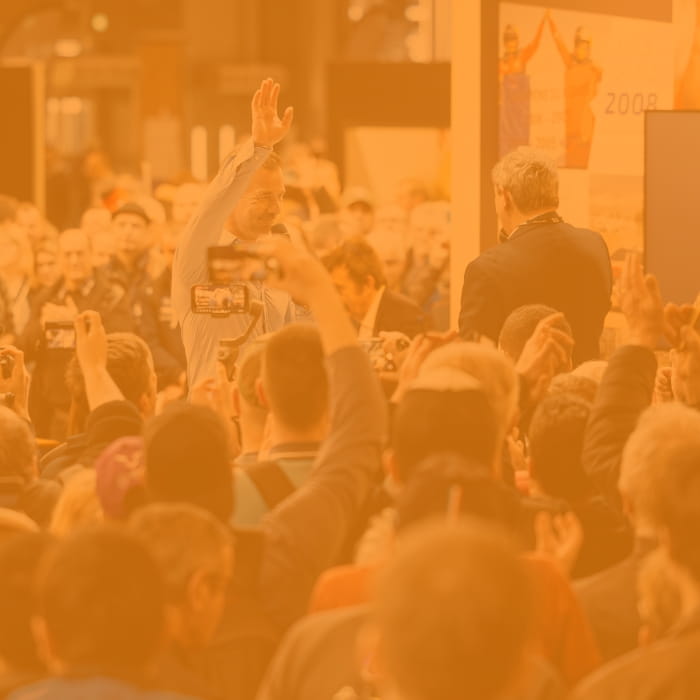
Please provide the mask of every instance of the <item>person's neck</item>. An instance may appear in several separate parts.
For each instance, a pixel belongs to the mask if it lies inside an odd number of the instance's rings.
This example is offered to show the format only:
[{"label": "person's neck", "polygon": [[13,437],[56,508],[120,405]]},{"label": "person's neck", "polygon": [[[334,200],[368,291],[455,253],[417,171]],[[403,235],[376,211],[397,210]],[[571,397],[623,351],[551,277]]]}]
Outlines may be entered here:
[{"label": "person's neck", "polygon": [[247,454],[258,453],[264,441],[264,424],[260,425],[257,421],[246,421],[243,416],[240,417],[241,443],[241,454]]},{"label": "person's neck", "polygon": [[510,228],[509,234],[512,234],[518,227],[535,218],[555,211],[552,207],[544,208],[529,212],[522,212],[518,210],[514,211],[511,215],[507,226]]},{"label": "person's neck", "polygon": [[270,437],[269,444],[273,447],[286,444],[305,443],[314,443],[321,442],[325,437],[327,432],[325,420],[307,430],[302,431],[292,429],[284,425],[273,415],[271,415],[270,424]]},{"label": "person's neck", "polygon": [[681,605],[681,611],[680,618],[685,619],[696,614],[700,611],[700,585],[690,573],[682,567],[674,564],[676,583],[680,597]]},{"label": "person's neck", "polygon": [[119,252],[115,252],[115,257],[122,266],[128,270],[131,270],[135,265],[140,253],[132,253],[128,254]]}]

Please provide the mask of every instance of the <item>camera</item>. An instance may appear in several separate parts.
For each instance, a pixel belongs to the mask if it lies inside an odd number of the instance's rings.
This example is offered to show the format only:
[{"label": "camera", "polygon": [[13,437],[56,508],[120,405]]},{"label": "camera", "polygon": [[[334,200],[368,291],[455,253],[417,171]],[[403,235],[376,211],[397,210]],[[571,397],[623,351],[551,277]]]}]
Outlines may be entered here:
[{"label": "camera", "polygon": [[[398,369],[393,352],[386,352],[384,348],[385,339],[379,337],[376,337],[365,340],[358,341],[360,346],[368,355],[372,365],[376,371],[383,372],[394,372]],[[400,345],[399,350],[404,349]]]},{"label": "camera", "polygon": [[45,323],[44,328],[44,336],[46,348],[50,350],[70,350],[75,349],[76,343],[76,337],[74,323],[71,321],[50,321]]}]

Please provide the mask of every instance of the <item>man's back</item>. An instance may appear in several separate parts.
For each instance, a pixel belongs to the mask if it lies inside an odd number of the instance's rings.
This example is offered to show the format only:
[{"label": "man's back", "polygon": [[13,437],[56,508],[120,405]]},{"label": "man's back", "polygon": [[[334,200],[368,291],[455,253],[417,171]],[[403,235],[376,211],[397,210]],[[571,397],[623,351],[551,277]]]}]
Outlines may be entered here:
[{"label": "man's back", "polygon": [[512,310],[526,304],[545,304],[563,312],[571,325],[576,343],[574,350],[574,362],[578,363],[598,356],[600,335],[610,304],[612,277],[607,247],[600,234],[563,223],[524,224],[513,233],[507,242],[485,252],[468,266],[465,275],[460,316],[460,332],[465,335],[475,331],[497,340],[503,322]]}]

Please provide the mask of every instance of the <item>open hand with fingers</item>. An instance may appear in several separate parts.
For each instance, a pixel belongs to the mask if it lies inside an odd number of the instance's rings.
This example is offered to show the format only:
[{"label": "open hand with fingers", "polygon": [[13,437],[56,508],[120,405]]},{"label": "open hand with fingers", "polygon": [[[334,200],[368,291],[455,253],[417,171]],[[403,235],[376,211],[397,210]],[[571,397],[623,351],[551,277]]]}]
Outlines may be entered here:
[{"label": "open hand with fingers", "polygon": [[278,104],[280,89],[280,85],[271,79],[267,79],[262,81],[252,100],[252,137],[255,145],[271,149],[274,145],[282,140],[288,133],[293,120],[293,107],[287,107],[281,119],[278,113]]},{"label": "open hand with fingers", "polygon": [[631,253],[626,257],[621,275],[620,292],[620,305],[628,323],[629,335],[627,342],[633,345],[640,345],[655,350],[659,341],[665,330],[664,310],[658,283],[655,277],[650,274],[644,274],[639,254]]}]

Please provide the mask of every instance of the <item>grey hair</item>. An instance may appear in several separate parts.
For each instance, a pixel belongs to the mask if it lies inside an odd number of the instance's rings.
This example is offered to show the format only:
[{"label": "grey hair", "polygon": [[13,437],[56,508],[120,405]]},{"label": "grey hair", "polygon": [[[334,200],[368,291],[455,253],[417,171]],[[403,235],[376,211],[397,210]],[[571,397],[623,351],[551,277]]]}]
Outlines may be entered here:
[{"label": "grey hair", "polygon": [[636,427],[626,444],[622,456],[618,485],[619,491],[633,501],[635,510],[644,521],[650,521],[655,487],[658,479],[663,479],[669,468],[679,456],[694,448],[700,455],[700,412],[678,403],[670,403],[651,407],[642,414]]},{"label": "grey hair", "polygon": [[556,209],[559,205],[559,180],[556,164],[546,153],[529,147],[521,147],[507,155],[497,163],[492,172],[493,184],[498,188],[510,193],[514,203],[521,213],[526,214],[547,209]]}]

